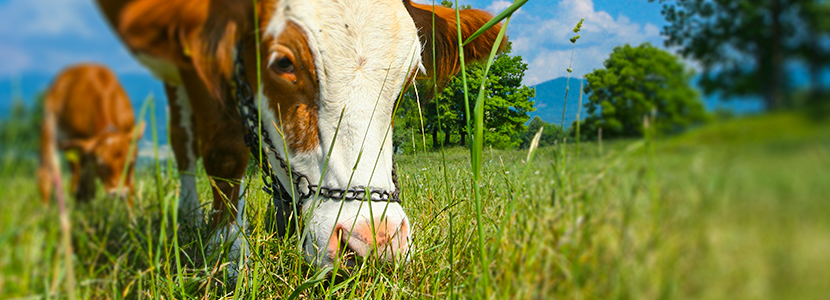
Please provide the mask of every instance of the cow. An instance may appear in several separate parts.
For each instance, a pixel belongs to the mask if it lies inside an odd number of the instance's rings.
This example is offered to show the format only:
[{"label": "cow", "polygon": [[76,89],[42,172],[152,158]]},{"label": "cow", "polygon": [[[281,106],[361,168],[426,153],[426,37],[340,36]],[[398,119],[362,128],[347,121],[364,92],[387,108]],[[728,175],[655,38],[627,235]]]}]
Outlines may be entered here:
[{"label": "cow", "polygon": [[86,63],[68,67],[58,75],[46,93],[44,100],[44,118],[41,130],[41,162],[38,172],[40,194],[43,202],[48,203],[51,199],[53,191],[61,194],[60,164],[58,160],[59,149],[64,151],[72,171],[71,188],[77,200],[84,203],[95,196],[97,177],[102,183],[107,195],[126,199],[132,207],[133,174],[136,152],[131,146],[143,133],[145,124],[136,125],[134,113],[127,95],[112,71],[102,65]]},{"label": "cow", "polygon": [[[264,152],[263,172],[271,172],[301,209],[302,245],[307,261],[320,267],[353,260],[354,255],[392,262],[408,260],[413,227],[397,196],[399,191],[394,170],[391,125],[394,107],[403,92],[417,79],[434,78],[440,85],[460,70],[456,11],[445,7],[419,4],[401,0],[98,0],[102,12],[134,56],[165,84],[171,115],[171,141],[180,176],[180,212],[190,220],[202,220],[194,175],[196,160],[201,157],[207,175],[214,179],[211,215],[214,232],[208,245],[231,244],[228,256],[238,257],[247,246],[239,234],[244,228],[244,203],[242,178],[250,159]],[[501,25],[496,25],[463,48],[465,62],[484,60],[495,43]],[[464,41],[493,17],[489,13],[474,9],[460,10],[460,31]],[[253,122],[237,108],[241,87],[259,94],[262,108]],[[257,137],[252,156],[244,140],[252,130],[270,138]]]}]

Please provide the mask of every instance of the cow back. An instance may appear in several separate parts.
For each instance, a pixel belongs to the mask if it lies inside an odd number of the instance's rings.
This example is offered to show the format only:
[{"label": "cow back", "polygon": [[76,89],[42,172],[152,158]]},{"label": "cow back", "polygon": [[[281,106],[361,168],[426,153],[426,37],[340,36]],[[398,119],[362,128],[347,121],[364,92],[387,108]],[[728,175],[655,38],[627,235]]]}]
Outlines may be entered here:
[{"label": "cow back", "polygon": [[66,69],[55,80],[46,98],[46,107],[48,111],[55,115],[63,138],[75,139],[80,138],[90,138],[105,132],[128,132],[133,129],[135,122],[133,109],[124,90],[113,73],[106,67],[94,64],[83,64]]}]

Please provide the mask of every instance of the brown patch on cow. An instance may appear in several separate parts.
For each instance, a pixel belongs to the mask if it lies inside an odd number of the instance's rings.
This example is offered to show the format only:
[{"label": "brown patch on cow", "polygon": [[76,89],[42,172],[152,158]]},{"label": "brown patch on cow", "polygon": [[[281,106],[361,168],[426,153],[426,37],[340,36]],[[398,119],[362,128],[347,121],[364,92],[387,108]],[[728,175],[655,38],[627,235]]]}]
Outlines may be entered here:
[{"label": "brown patch on cow", "polygon": [[[265,57],[271,57],[291,59],[292,65],[290,73],[272,63],[269,67],[267,58],[262,60],[263,93],[269,101],[270,108],[281,117],[281,124],[277,124],[286,135],[286,140],[291,151],[298,153],[314,151],[319,146],[318,123],[318,97],[319,85],[312,55],[307,45],[308,41],[306,35],[300,27],[290,21],[279,37],[265,37],[260,48]],[[255,62],[255,51],[248,51],[245,60],[247,65],[254,67],[250,62]],[[256,78],[249,73],[249,82],[256,82]],[[253,45],[246,49],[254,49]]]},{"label": "brown patch on cow", "polygon": [[[134,138],[142,136],[144,125],[136,127],[134,113],[128,98],[114,74],[105,67],[93,64],[81,64],[65,70],[55,79],[45,98],[41,143],[41,166],[39,172],[39,184],[42,200],[47,203],[51,197],[52,189],[60,182],[59,165],[57,159],[59,149],[66,151],[72,174],[72,191],[80,201],[92,199],[95,191],[95,177],[100,178],[106,190],[113,190],[122,183],[121,174],[126,166],[127,170],[127,178],[123,180],[123,185],[131,192],[133,187],[132,172],[136,153],[129,154],[129,149]],[[126,197],[131,205],[131,198]]]},{"label": "brown patch on cow", "polygon": [[[455,9],[451,8],[413,3],[405,0],[405,6],[415,23],[424,46],[422,52],[423,63],[427,71],[427,78],[435,78],[440,91],[448,81],[451,76],[459,72],[461,68],[458,46],[458,34]],[[487,58],[497,37],[502,25],[497,24],[464,47],[464,57],[465,63],[476,62]],[[466,9],[460,11],[462,41],[466,41],[468,37],[492,19],[492,15],[484,11],[475,9]],[[433,57],[433,31],[432,27],[433,9],[435,14],[435,34],[434,38],[435,50],[435,57]],[[507,39],[503,38],[500,49],[506,45]],[[433,62],[435,62],[435,67],[433,70]]]},{"label": "brown patch on cow", "polygon": [[147,54],[171,62],[181,69],[196,70],[201,80],[206,83],[206,88],[217,97],[221,95],[222,80],[231,74],[233,66],[232,62],[237,30],[236,23],[228,23],[221,27],[211,27],[213,39],[205,39],[204,27],[207,22],[210,5],[217,1],[167,0],[136,0],[127,4],[118,12],[109,13],[120,15],[116,18],[118,32],[125,42],[134,52]]}]

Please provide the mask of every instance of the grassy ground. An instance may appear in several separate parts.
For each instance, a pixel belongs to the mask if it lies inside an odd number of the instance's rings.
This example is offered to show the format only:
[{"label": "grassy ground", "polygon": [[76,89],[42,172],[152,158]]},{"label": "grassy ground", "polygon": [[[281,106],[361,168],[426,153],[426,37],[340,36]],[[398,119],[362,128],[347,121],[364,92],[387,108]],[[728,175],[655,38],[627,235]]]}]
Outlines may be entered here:
[{"label": "grassy ground", "polygon": [[[491,298],[642,299],[694,298],[699,299],[818,299],[830,294],[830,168],[830,123],[813,123],[793,113],[737,120],[701,128],[682,136],[650,143],[637,140],[582,144],[579,156],[571,144],[561,153],[555,148],[540,148],[522,181],[527,152],[484,150],[483,186],[485,244],[489,261],[489,285],[479,288],[484,270],[480,267],[468,150],[452,149],[442,153],[421,153],[397,157],[405,207],[414,223],[415,249],[410,263],[404,266],[377,266],[369,262],[348,276],[328,276],[307,265],[298,252],[295,237],[280,241],[265,227],[267,197],[256,189],[248,196],[249,238],[254,255],[236,285],[224,286],[224,261],[201,251],[206,228],[177,230],[170,214],[177,198],[176,173],[162,169],[159,183],[151,165],[140,169],[137,178],[138,193],[135,207],[129,210],[123,202],[99,199],[90,204],[71,203],[73,266],[76,281],[72,293],[82,298],[289,298],[294,291],[302,299],[337,298],[481,298],[480,292],[489,291]],[[4,159],[0,189],[0,299],[67,297],[56,206],[43,206],[37,197],[33,162]],[[201,175],[199,185],[203,202],[209,199],[208,180]]]}]

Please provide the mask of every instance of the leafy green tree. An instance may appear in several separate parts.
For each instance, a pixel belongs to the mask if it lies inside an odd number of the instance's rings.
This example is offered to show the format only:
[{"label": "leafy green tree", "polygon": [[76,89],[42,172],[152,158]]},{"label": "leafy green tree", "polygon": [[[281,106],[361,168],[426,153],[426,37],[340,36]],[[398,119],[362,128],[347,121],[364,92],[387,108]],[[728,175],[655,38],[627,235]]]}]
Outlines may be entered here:
[{"label": "leafy green tree", "polygon": [[418,109],[414,89],[409,89],[398,104],[398,108],[393,121],[394,125],[393,136],[393,145],[395,153],[412,153],[418,149],[422,150],[423,145],[421,138],[421,134],[420,119],[418,113]]},{"label": "leafy green tree", "polygon": [[654,124],[659,132],[666,133],[676,132],[693,123],[703,121],[707,117],[696,90],[689,85],[693,73],[678,58],[665,51],[646,43],[636,47],[628,45],[615,47],[609,58],[604,63],[605,69],[599,69],[587,75],[587,84],[584,88],[585,95],[589,95],[585,108],[589,115],[583,123],[583,132],[589,135],[596,133],[596,129],[602,127],[605,137],[626,136],[641,136],[643,132],[643,118],[655,114]]},{"label": "leafy green tree", "polygon": [[40,139],[40,129],[42,121],[43,99],[43,95],[37,95],[34,102],[34,107],[28,108],[24,105],[21,97],[14,97],[8,118],[0,121],[0,151],[7,151],[11,150],[18,151],[22,153],[34,153],[39,149]]},{"label": "leafy green tree", "polygon": [[[521,84],[524,74],[527,69],[527,64],[523,62],[521,56],[509,56],[510,47],[509,43],[505,50],[494,58],[485,87],[485,144],[497,148],[518,148],[522,141],[521,136],[526,130],[524,124],[530,119],[528,113],[534,111],[534,102],[529,99],[535,97],[535,90]],[[441,145],[466,145],[467,140],[466,121],[466,112],[464,100],[462,77],[458,74],[449,80],[445,87],[439,95],[430,99],[431,82],[420,82],[415,89],[411,89],[403,96],[406,104],[402,104],[397,114],[395,128],[396,142],[411,144],[411,137],[403,137],[404,131],[421,133],[421,118],[417,106],[412,104],[418,102],[416,98],[420,96],[421,110],[425,135],[429,135],[426,145],[437,148]],[[467,82],[470,93],[477,93],[483,77],[485,64],[473,64],[467,66]],[[476,98],[471,96],[470,108],[474,107]],[[413,146],[402,146],[410,150]],[[421,140],[415,142],[425,144]]]},{"label": "leafy green tree", "polygon": [[798,11],[798,18],[802,19],[804,26],[798,29],[804,42],[799,43],[797,47],[797,52],[808,67],[810,78],[810,88],[807,94],[808,99],[807,104],[818,104],[822,106],[822,111],[826,112],[827,108],[830,104],[823,100],[830,99],[830,91],[827,86],[821,85],[821,73],[822,69],[830,66],[830,43],[826,43],[830,37],[830,5],[830,1],[821,1],[803,0]]},{"label": "leafy green tree", "polygon": [[[485,88],[486,98],[484,108],[485,114],[484,118],[485,130],[484,140],[485,144],[497,148],[517,148],[521,142],[520,134],[526,130],[524,125],[529,119],[528,113],[534,111],[534,102],[529,99],[535,97],[535,90],[521,84],[527,65],[520,56],[509,56],[510,45],[506,50],[496,56],[490,70]],[[445,135],[459,135],[459,143],[465,145],[467,140],[466,123],[466,113],[463,94],[463,85],[461,76],[457,75],[450,80],[443,92],[430,102],[427,113],[434,114],[434,105],[438,105],[442,112],[441,129]],[[472,92],[482,83],[484,72],[484,64],[476,64],[468,67],[467,72],[468,86]],[[475,106],[475,98],[470,96],[470,108]],[[431,126],[436,126],[432,118],[427,118]],[[449,137],[445,137],[445,143],[450,141]]]},{"label": "leafy green tree", "polygon": [[521,136],[521,148],[528,148],[532,140],[541,128],[544,127],[539,143],[539,147],[542,147],[552,145],[563,132],[560,126],[552,123],[548,123],[542,120],[539,116],[535,116],[528,124],[527,129]]},{"label": "leafy green tree", "polygon": [[[441,3],[442,6],[450,8],[453,8],[453,2],[451,1],[446,0],[442,0]],[[470,9],[471,7],[471,5],[459,5],[460,9]]]},{"label": "leafy green tree", "polygon": [[[786,90],[791,78],[791,72],[785,72],[786,63],[801,59],[809,66],[828,66],[830,51],[827,42],[830,32],[827,22],[829,9],[825,0],[648,0],[654,2],[664,3],[662,13],[669,24],[663,28],[662,34],[667,37],[666,47],[678,47],[682,56],[698,61],[703,69],[701,83],[706,93],[721,92],[726,96],[762,96],[767,110],[773,110],[785,106]],[[814,69],[814,85],[818,82],[818,69]]]}]

